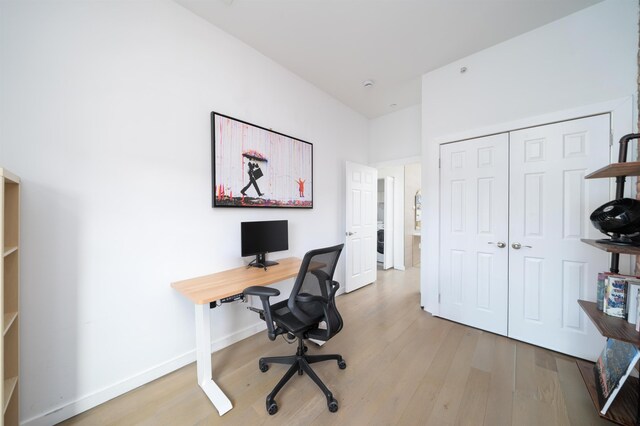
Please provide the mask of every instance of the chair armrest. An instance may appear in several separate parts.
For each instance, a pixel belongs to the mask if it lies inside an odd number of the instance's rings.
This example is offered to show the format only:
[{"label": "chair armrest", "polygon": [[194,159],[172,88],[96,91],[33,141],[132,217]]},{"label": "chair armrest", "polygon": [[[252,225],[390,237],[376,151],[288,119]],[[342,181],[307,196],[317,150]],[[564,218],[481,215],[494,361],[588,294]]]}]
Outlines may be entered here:
[{"label": "chair armrest", "polygon": [[276,289],[271,287],[257,286],[251,286],[243,290],[243,293],[245,296],[250,295],[262,297],[269,297],[276,296],[280,295],[280,291]]},{"label": "chair armrest", "polygon": [[252,286],[244,289],[243,294],[246,296],[257,296],[260,298],[263,308],[264,319],[267,325],[268,337],[271,341],[275,340],[277,335],[281,334],[279,329],[276,329],[272,318],[271,307],[269,303],[269,297],[280,295],[280,291],[274,288],[259,286]]},{"label": "chair armrest", "polygon": [[340,283],[336,281],[332,281],[331,288],[331,292],[329,298],[334,297],[337,291],[340,287]]}]

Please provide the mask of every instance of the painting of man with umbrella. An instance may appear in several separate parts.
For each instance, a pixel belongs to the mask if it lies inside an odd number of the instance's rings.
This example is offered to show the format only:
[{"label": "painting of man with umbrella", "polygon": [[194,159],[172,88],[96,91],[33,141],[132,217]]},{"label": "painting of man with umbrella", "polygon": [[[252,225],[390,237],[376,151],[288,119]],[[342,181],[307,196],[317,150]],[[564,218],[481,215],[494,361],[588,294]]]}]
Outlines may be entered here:
[{"label": "painting of man with umbrella", "polygon": [[[260,154],[255,151],[251,151],[247,152],[243,152],[243,157],[249,158],[248,167],[249,183],[241,190],[241,194],[244,196],[249,187],[253,185],[259,197],[260,196],[265,195],[261,193],[257,183],[257,180],[263,176],[263,174],[257,161],[262,161],[267,162],[266,158],[265,158]],[[255,159],[255,162],[250,161]]]},{"label": "painting of man with umbrella", "polygon": [[214,112],[212,118],[213,207],[268,207],[313,208],[313,145],[307,142]]}]

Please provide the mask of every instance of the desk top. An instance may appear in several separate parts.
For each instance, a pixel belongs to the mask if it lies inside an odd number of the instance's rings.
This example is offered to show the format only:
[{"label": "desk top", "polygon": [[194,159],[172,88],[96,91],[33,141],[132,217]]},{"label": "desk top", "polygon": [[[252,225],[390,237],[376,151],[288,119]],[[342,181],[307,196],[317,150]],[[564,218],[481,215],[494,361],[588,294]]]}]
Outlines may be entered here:
[{"label": "desk top", "polygon": [[171,286],[183,295],[196,304],[205,304],[240,293],[246,288],[252,286],[264,286],[297,276],[302,262],[299,258],[292,257],[275,260],[280,264],[268,267],[267,272],[262,268],[248,267],[244,266],[208,275],[172,283]]}]

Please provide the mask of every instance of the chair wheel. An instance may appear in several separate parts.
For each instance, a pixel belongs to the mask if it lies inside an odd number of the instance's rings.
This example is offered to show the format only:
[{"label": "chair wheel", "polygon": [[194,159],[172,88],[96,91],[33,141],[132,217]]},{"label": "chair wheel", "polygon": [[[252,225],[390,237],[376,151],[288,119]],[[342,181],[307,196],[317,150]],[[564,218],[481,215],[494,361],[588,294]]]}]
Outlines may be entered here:
[{"label": "chair wheel", "polygon": [[347,366],[345,361],[344,360],[340,360],[339,362],[338,360],[338,365],[340,369],[346,369]]},{"label": "chair wheel", "polygon": [[338,411],[338,404],[337,400],[333,399],[328,403],[328,407],[329,411],[333,413]]},{"label": "chair wheel", "polygon": [[[269,365],[261,361],[259,363],[259,368],[262,373],[267,372],[269,369]],[[277,411],[277,408],[276,409]]]},{"label": "chair wheel", "polygon": [[269,415],[273,415],[277,413],[278,409],[277,404],[274,402],[269,403],[271,404],[267,403],[267,410]]},{"label": "chair wheel", "polygon": [[309,352],[308,351],[308,347],[305,345],[304,344],[303,351],[305,353]]}]

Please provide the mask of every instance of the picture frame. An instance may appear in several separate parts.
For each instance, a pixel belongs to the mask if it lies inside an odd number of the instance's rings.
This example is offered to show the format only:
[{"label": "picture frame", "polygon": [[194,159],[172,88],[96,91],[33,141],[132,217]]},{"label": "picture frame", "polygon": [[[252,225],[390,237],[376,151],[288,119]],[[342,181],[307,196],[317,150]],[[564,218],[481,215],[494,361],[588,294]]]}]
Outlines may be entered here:
[{"label": "picture frame", "polygon": [[294,137],[216,112],[211,112],[212,146],[212,207],[285,208],[313,209],[313,144]]}]

